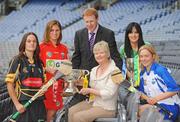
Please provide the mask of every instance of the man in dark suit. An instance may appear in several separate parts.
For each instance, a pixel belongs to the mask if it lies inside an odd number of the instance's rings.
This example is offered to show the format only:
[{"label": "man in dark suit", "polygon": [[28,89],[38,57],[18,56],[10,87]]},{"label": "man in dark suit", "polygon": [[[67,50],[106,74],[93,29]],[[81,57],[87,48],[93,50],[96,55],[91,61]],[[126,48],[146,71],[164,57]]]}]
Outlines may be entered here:
[{"label": "man in dark suit", "polygon": [[[98,42],[103,40],[107,42],[108,44],[109,45],[111,58],[115,61],[116,65],[121,69],[122,65],[122,60],[120,57],[120,55],[117,49],[114,33],[113,31],[102,26],[98,23],[98,13],[96,9],[92,8],[87,8],[83,13],[83,18],[86,26],[87,27],[80,30],[78,30],[75,34],[74,43],[74,47],[75,49],[72,58],[72,65],[73,69],[86,69],[90,71],[91,71],[92,68],[98,65],[96,61],[95,60],[92,50],[94,44]],[[69,104],[69,107],[74,105],[81,101],[86,99],[86,96],[76,93],[73,98]],[[65,114],[65,118],[67,122],[67,114]]]},{"label": "man in dark suit", "polygon": [[72,57],[72,62],[73,68],[78,69],[86,69],[90,71],[93,67],[98,65],[95,59],[91,49],[89,41],[91,37],[91,34],[89,33],[95,33],[93,45],[98,42],[102,40],[107,41],[110,48],[111,57],[115,62],[118,68],[119,67],[121,70],[122,62],[119,52],[118,52],[116,43],[113,31],[104,27],[99,24],[98,23],[98,14],[95,8],[89,8],[85,10],[83,14],[83,18],[85,22],[86,26],[87,27],[80,30],[79,30],[75,33],[74,44],[75,50]]},{"label": "man in dark suit", "polygon": [[[72,65],[74,69],[86,69],[90,71],[91,71],[92,68],[98,65],[96,61],[95,60],[92,50],[94,44],[98,42],[103,40],[107,42],[108,44],[109,45],[111,58],[115,61],[116,65],[121,69],[122,65],[122,60],[120,57],[120,55],[117,49],[114,33],[113,31],[102,26],[98,23],[98,13],[96,9],[92,8],[89,8],[85,10],[83,14],[83,18],[86,26],[87,27],[80,30],[79,30],[75,33],[74,44],[75,49],[72,58]],[[75,99],[73,103],[76,104],[76,103],[85,99],[82,95],[77,94],[73,97],[76,99],[77,97],[77,102]],[[94,35],[92,36],[91,34],[93,33]]]}]

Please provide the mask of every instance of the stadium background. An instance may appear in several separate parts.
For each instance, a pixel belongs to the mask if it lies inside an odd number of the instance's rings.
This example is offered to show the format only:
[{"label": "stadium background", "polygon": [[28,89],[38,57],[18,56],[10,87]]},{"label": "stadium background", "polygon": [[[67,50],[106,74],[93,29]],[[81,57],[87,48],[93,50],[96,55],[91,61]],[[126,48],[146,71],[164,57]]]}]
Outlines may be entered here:
[{"label": "stadium background", "polygon": [[18,53],[18,47],[22,37],[26,32],[33,31],[38,35],[39,41],[41,41],[43,36],[44,29],[46,24],[49,20],[56,19],[60,21],[63,27],[63,37],[62,41],[68,45],[70,52],[70,56],[72,55],[73,47],[73,41],[75,32],[79,29],[84,27],[82,16],[82,12],[85,8],[90,7],[94,7],[98,9],[100,22],[102,25],[113,30],[115,33],[116,41],[119,49],[120,45],[124,42],[125,29],[128,24],[133,21],[137,22],[141,25],[143,33],[144,40],[152,43],[155,47],[160,57],[160,63],[164,65],[170,69],[173,76],[177,81],[180,85],[180,20],[180,0],[0,0],[0,121],[11,112],[6,109],[9,107],[10,99],[8,95],[6,87],[4,83],[4,77],[7,71],[8,65],[11,58]]}]

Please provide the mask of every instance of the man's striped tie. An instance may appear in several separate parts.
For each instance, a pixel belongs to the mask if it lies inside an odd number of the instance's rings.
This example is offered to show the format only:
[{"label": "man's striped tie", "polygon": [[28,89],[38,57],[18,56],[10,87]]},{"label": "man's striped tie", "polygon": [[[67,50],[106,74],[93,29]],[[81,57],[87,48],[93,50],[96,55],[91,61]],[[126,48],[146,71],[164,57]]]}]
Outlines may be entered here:
[{"label": "man's striped tie", "polygon": [[90,50],[92,51],[93,46],[94,42],[94,39],[95,33],[90,33],[90,37],[89,42]]}]

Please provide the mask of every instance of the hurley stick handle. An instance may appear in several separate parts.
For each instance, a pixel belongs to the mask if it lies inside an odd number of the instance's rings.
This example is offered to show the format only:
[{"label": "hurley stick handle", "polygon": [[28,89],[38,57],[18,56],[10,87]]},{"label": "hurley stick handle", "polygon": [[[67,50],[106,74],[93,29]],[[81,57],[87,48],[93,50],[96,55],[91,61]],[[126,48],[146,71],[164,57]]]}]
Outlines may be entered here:
[{"label": "hurley stick handle", "polygon": [[[154,105],[158,107],[165,113],[169,115],[170,118],[173,114],[174,113],[172,113],[168,110],[159,104],[157,103],[155,104]],[[141,92],[141,95],[142,99],[146,100],[146,102],[149,97],[145,95],[145,94]]]}]

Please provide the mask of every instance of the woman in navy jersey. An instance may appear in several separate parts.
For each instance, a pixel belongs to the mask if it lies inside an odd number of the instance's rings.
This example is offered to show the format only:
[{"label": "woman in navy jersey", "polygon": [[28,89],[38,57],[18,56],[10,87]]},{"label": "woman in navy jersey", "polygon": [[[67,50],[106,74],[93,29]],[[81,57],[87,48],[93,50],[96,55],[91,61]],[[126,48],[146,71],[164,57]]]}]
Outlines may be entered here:
[{"label": "woman in navy jersey", "polygon": [[32,102],[30,106],[26,108],[23,106],[27,101],[31,99],[32,96],[36,94],[39,89],[40,89],[44,82],[44,76],[42,63],[39,57],[39,53],[40,49],[37,36],[32,32],[27,32],[23,37],[19,47],[19,54],[13,58],[10,64],[10,66],[7,74],[5,80],[7,84],[7,88],[10,96],[14,104],[13,112],[19,111],[17,112],[21,113],[19,117],[17,118],[17,122],[30,122],[45,121],[46,119],[46,111],[44,103],[43,104],[44,96],[40,95],[36,100]]}]

